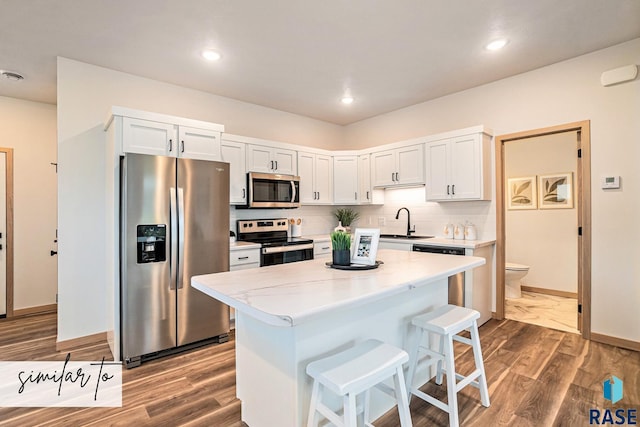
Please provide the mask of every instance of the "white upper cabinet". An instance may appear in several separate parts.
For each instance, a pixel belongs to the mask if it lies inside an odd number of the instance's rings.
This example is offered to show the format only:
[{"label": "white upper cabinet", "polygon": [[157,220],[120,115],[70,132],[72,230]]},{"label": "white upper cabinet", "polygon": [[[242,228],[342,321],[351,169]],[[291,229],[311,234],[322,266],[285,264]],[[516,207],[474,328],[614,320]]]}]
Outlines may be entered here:
[{"label": "white upper cabinet", "polygon": [[426,200],[431,201],[472,200],[491,200],[491,172],[490,139],[489,135],[482,133],[470,134],[427,143],[425,157],[427,173],[426,178]]},{"label": "white upper cabinet", "polygon": [[172,124],[164,123],[125,117],[123,119],[123,128],[122,151],[125,152],[167,156],[177,156],[177,127]]},{"label": "white upper cabinet", "polygon": [[296,151],[292,150],[270,147],[268,146],[247,144],[247,171],[250,172],[276,173],[280,174],[297,175]]},{"label": "white upper cabinet", "polygon": [[214,131],[204,129],[200,129],[183,126],[178,126],[178,157],[194,159],[221,161],[221,154],[220,150],[221,146],[221,133]]},{"label": "white upper cabinet", "polygon": [[391,187],[398,186],[419,185],[424,184],[424,144],[418,144],[372,153],[371,160],[373,187]]},{"label": "white upper cabinet", "polygon": [[300,180],[300,202],[307,205],[314,204],[328,204],[332,203],[333,197],[333,164],[332,157],[314,153],[298,152],[298,165]]},{"label": "white upper cabinet", "polygon": [[333,156],[333,162],[334,204],[358,204],[361,199],[358,188],[359,182],[358,178],[359,170],[358,156],[353,155],[347,156]]},{"label": "white upper cabinet", "polygon": [[368,154],[358,156],[358,201],[362,204],[370,204],[373,200],[373,189],[371,183],[371,176],[370,155]]},{"label": "white upper cabinet", "polygon": [[221,160],[220,145],[221,132],[225,129],[222,125],[177,117],[135,110],[119,107],[112,107],[112,118],[122,121],[122,138],[120,147],[122,153],[135,153],[217,161]]},{"label": "white upper cabinet", "polygon": [[247,183],[246,170],[246,144],[228,140],[223,137],[221,144],[221,151],[222,161],[230,164],[230,204],[235,204],[244,205],[247,201],[247,191],[246,187]]}]

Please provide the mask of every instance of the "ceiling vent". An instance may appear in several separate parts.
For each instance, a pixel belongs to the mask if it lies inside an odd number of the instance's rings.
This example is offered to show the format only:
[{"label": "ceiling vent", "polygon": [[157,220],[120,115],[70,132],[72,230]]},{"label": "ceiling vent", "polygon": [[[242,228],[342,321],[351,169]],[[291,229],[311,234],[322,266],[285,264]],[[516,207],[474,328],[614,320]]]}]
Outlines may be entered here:
[{"label": "ceiling vent", "polygon": [[20,81],[24,79],[24,77],[20,74],[15,72],[3,70],[0,70],[0,74],[4,77],[10,80],[16,81]]}]

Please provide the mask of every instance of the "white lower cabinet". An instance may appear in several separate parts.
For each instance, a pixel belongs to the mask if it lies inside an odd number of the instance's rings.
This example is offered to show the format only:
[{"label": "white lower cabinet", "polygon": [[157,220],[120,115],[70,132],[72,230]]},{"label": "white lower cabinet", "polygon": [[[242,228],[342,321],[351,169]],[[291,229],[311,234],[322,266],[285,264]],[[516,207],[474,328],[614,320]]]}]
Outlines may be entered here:
[{"label": "white lower cabinet", "polygon": [[[234,271],[255,268],[260,268],[260,248],[238,249],[232,249],[230,251],[229,271]],[[230,307],[230,325],[233,330],[235,327],[235,310]]]},{"label": "white lower cabinet", "polygon": [[328,239],[327,241],[319,242],[314,242],[314,258],[327,258],[331,256],[332,250],[331,242]]},{"label": "white lower cabinet", "polygon": [[260,248],[254,248],[256,249],[250,248],[252,249],[246,249],[230,250],[230,271],[240,270],[244,269],[260,267]]}]

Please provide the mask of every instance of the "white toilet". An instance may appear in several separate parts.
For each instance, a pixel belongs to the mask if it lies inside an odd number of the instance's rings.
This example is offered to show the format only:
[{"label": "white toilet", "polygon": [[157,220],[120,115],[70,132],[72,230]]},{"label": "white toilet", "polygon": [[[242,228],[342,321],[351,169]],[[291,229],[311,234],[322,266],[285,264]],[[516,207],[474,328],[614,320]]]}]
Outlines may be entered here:
[{"label": "white toilet", "polygon": [[527,275],[529,270],[529,266],[520,264],[506,262],[505,267],[505,294],[506,298],[522,298],[521,287],[521,279]]}]

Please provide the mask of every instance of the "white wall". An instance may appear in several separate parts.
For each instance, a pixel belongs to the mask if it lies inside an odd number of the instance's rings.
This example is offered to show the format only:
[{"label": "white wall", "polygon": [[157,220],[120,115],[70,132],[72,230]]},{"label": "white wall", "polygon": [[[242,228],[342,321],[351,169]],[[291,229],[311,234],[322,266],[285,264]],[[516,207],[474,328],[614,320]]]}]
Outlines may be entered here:
[{"label": "white wall", "polygon": [[[637,308],[640,304],[640,263],[640,248],[635,243],[640,236],[640,230],[635,223],[640,213],[640,169],[637,164],[640,154],[640,80],[610,87],[601,87],[599,79],[603,71],[631,64],[640,64],[640,38],[626,43],[516,76],[356,123],[347,127],[345,147],[360,148],[481,124],[493,129],[498,135],[583,120],[591,120],[592,163],[592,332],[640,342],[640,323],[637,316]],[[607,174],[622,175],[623,187],[620,191],[604,191],[599,188],[599,178]],[[487,212],[487,223],[495,223],[495,202]]]},{"label": "white wall", "polygon": [[56,250],[55,238],[57,194],[55,166],[49,163],[56,163],[56,106],[4,97],[0,97],[0,117],[2,117],[2,139],[0,146],[14,149],[14,309],[17,310],[44,305],[54,304],[57,288],[57,258],[50,256],[50,250]]},{"label": "white wall", "polygon": [[[523,279],[523,284],[539,288],[573,293],[577,293],[577,267],[578,237],[577,232],[578,222],[575,199],[572,209],[563,209],[506,210],[506,261],[530,266],[528,274]],[[577,131],[507,142],[505,146],[505,178],[536,176],[558,173],[572,173],[575,187],[577,164]]]},{"label": "white wall", "polygon": [[58,157],[60,166],[58,179],[59,197],[59,295],[58,342],[106,331],[109,316],[106,312],[106,280],[110,273],[105,265],[106,254],[113,249],[104,240],[103,228],[107,218],[106,211],[113,209],[106,203],[106,135],[102,130],[108,111],[114,105],[224,124],[226,132],[316,147],[330,148],[339,146],[343,139],[343,128],[320,121],[127,74],[59,57],[58,62]]}]

